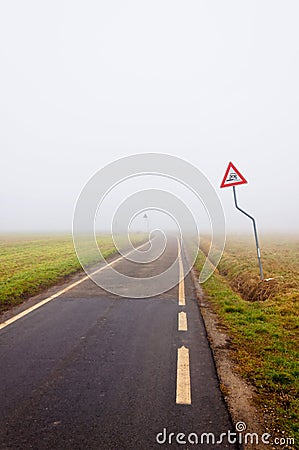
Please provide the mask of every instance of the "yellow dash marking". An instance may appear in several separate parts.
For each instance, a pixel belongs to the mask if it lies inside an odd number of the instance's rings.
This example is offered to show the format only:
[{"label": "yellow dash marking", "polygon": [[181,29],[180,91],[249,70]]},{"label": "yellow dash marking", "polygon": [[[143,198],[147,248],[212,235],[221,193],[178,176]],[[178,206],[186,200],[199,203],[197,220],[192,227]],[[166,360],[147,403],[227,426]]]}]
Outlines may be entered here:
[{"label": "yellow dash marking", "polygon": [[187,316],[185,312],[180,312],[178,315],[178,331],[186,331],[188,330],[187,321]]},{"label": "yellow dash marking", "polygon": [[177,373],[176,396],[176,404],[191,404],[191,393],[190,376],[189,353],[189,349],[183,346],[178,349],[177,362]]},{"label": "yellow dash marking", "polygon": [[179,292],[179,304],[180,306],[184,306],[185,304],[185,295],[184,276],[184,271],[182,259],[181,254],[181,248],[179,238],[178,241],[178,251],[179,271],[179,284],[178,288]]},{"label": "yellow dash marking", "polygon": [[85,276],[79,280],[71,284],[70,285],[54,294],[38,303],[27,309],[7,320],[1,323],[0,324],[0,330],[4,328],[37,309],[54,299],[58,297],[67,292],[88,279],[92,276],[106,269],[106,268],[115,264],[125,257],[132,253],[136,250],[149,243],[147,241],[139,246],[122,256],[121,256],[95,271],[89,276]]}]

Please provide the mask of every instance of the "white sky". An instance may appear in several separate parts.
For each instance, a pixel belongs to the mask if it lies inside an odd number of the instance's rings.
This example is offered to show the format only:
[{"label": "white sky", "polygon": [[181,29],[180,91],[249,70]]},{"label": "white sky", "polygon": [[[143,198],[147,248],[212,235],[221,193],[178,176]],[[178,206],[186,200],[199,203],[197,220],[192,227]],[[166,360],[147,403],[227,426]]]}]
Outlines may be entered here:
[{"label": "white sky", "polygon": [[228,231],[252,229],[249,221],[234,209],[231,189],[218,189],[228,162],[233,161],[250,183],[237,189],[240,205],[257,217],[259,231],[297,231],[299,223],[298,205],[299,93],[299,1],[260,0],[256,1],[224,0],[78,1],[3,0],[0,4],[0,126],[1,172],[0,183],[1,231],[24,230],[70,230],[75,202],[82,187],[97,170],[113,160],[130,154],[148,152],[163,152],[186,159],[205,173],[217,190],[225,210]]}]

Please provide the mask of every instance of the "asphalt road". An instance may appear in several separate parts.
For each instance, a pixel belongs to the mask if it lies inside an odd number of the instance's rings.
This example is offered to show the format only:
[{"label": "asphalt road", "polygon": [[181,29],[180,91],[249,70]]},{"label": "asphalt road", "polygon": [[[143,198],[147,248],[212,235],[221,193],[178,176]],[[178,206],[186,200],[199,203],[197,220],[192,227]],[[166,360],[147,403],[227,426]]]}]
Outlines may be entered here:
[{"label": "asphalt road", "polygon": [[[152,298],[140,299],[123,298],[107,293],[88,279],[46,304],[0,330],[0,449],[65,449],[145,450],[164,448],[232,449],[237,447],[224,441],[213,446],[211,435],[207,437],[201,433],[213,433],[216,439],[233,428],[221,394],[213,360],[195,295],[191,277],[187,276],[184,282],[165,293]],[[119,270],[137,276],[150,275],[168,266],[178,253],[177,241],[172,238],[162,257],[152,264],[138,264],[120,260],[114,266]],[[200,444],[194,445],[197,436]]]}]

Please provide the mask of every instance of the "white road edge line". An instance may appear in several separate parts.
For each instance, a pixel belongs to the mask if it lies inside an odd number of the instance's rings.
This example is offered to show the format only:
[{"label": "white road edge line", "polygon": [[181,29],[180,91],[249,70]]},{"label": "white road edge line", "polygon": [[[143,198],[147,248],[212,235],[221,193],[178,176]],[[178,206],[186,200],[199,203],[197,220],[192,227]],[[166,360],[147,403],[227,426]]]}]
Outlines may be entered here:
[{"label": "white road edge line", "polygon": [[178,331],[188,331],[187,318],[187,316],[185,312],[180,312],[178,315]]},{"label": "white road edge line", "polygon": [[191,405],[191,393],[190,374],[189,353],[189,349],[183,346],[178,348],[177,361],[177,374],[176,397],[176,403],[180,404]]},{"label": "white road edge line", "polygon": [[[0,330],[8,326],[37,309],[54,299],[58,297],[68,291],[90,278],[89,276],[85,276],[77,281],[71,284],[65,288],[50,296],[38,303],[7,320],[1,323],[0,324]],[[93,275],[100,272],[104,270],[108,267],[113,265],[122,259],[148,243],[147,241],[124,255],[121,256],[102,267],[91,273]]]},{"label": "white road edge line", "polygon": [[180,306],[184,306],[185,304],[185,295],[184,276],[184,271],[182,259],[181,254],[181,247],[179,239],[178,240],[178,250],[179,270],[179,304]]}]

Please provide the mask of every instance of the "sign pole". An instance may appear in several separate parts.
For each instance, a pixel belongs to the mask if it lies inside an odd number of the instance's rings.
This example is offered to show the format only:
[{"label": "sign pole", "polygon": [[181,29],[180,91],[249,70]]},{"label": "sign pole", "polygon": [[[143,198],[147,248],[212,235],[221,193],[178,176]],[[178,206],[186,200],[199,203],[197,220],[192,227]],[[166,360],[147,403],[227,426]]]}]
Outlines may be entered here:
[{"label": "sign pole", "polygon": [[225,173],[224,177],[220,186],[220,188],[233,187],[233,192],[235,205],[237,209],[251,219],[253,223],[254,232],[257,252],[258,261],[259,265],[260,273],[260,277],[263,282],[264,278],[261,259],[261,254],[258,239],[257,229],[255,219],[249,214],[238,206],[235,185],[248,184],[245,178],[235,166],[232,162],[229,162],[228,166]]},{"label": "sign pole", "polygon": [[146,225],[148,236],[149,234],[149,219],[147,214],[145,213],[143,217],[145,220],[146,218]]},{"label": "sign pole", "polygon": [[264,279],[263,270],[262,268],[261,255],[258,238],[256,223],[255,219],[249,214],[238,206],[237,202],[236,189],[234,184],[233,186],[233,190],[235,205],[237,209],[251,219],[253,223],[254,232],[258,259],[260,272],[260,277],[263,282]]}]

